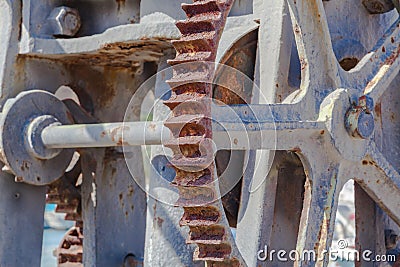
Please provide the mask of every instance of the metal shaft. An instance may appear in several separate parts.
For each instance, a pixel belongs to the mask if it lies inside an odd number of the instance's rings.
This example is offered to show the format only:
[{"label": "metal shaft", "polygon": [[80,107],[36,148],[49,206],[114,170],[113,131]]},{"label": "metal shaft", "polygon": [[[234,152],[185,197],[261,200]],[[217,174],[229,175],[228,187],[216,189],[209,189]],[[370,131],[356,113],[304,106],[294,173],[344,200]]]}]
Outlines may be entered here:
[{"label": "metal shaft", "polygon": [[[44,128],[40,135],[44,146],[50,149],[103,147],[126,146],[155,145],[161,145],[171,137],[170,130],[165,126],[163,121],[155,122],[137,122],[65,125],[54,125]],[[218,150],[225,149],[239,150],[254,149],[292,149],[295,145],[291,141],[295,135],[318,131],[324,128],[324,122],[308,122],[301,125],[294,123],[281,123],[276,125],[270,122],[250,123],[244,124],[238,121],[232,122],[219,122],[219,124],[213,124],[213,140]],[[281,138],[278,140],[274,138],[266,138],[279,133]]]},{"label": "metal shaft", "polygon": [[113,123],[91,124],[52,126],[47,127],[43,130],[41,135],[43,143],[47,148],[73,148],[96,147],[129,146],[162,144],[162,138],[168,138],[170,134],[168,128],[164,127],[162,122],[129,122],[127,123]]}]

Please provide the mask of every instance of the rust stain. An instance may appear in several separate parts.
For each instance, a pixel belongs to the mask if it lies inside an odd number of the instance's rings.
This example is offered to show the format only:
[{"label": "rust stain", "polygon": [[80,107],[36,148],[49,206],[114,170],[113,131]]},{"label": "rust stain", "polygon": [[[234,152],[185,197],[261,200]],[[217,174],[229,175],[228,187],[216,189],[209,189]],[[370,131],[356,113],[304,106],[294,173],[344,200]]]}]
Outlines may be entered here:
[{"label": "rust stain", "polygon": [[129,185],[128,188],[128,195],[129,197],[133,196],[134,190],[133,186],[131,185]]},{"label": "rust stain", "polygon": [[385,60],[384,65],[392,65],[397,58],[399,57],[400,53],[400,45],[398,45],[398,48]]},{"label": "rust stain", "polygon": [[381,102],[380,102],[376,104],[374,109],[375,111],[375,115],[379,117],[381,117]]},{"label": "rust stain", "polygon": [[308,64],[306,59],[305,58],[301,58],[300,61],[301,66],[301,70],[305,70]]},{"label": "rust stain", "polygon": [[[56,59],[75,68],[75,65],[96,66],[103,66],[128,69],[135,69],[139,68],[142,60],[157,62],[163,54],[163,51],[172,47],[169,39],[165,38],[142,38],[144,40],[138,40],[127,42],[119,42],[102,45],[97,51],[68,55],[52,56],[39,54],[31,55],[21,55],[18,60],[31,59],[48,59],[52,60]],[[82,72],[81,69],[79,74]]]},{"label": "rust stain", "polygon": [[257,44],[257,31],[254,31],[241,38],[224,56],[221,60],[222,64],[229,66],[240,71],[243,75],[237,75],[237,73],[230,71],[224,71],[224,68],[220,67],[218,69],[215,76],[215,85],[213,89],[213,98],[214,98],[226,104],[242,104],[251,100],[251,91],[247,90],[245,84],[245,76],[253,77],[254,73],[254,69],[250,63],[255,57],[255,53]]},{"label": "rust stain", "polygon": [[294,30],[295,34],[300,34],[300,29],[298,24],[297,23],[294,27]]},{"label": "rust stain", "polygon": [[302,150],[298,147],[296,147],[292,149],[289,151],[296,153],[301,153]]},{"label": "rust stain", "polygon": [[21,169],[22,171],[29,170],[30,163],[26,161],[23,161],[22,164]]},{"label": "rust stain", "polygon": [[376,75],[367,85],[364,91],[365,92],[367,91],[375,85],[378,79],[376,79]]},{"label": "rust stain", "polygon": [[111,140],[117,144],[119,146],[126,145],[127,143],[123,141],[122,135],[123,131],[127,131],[131,129],[127,126],[119,126],[111,130],[110,134],[111,136]]},{"label": "rust stain", "polygon": [[122,146],[126,145],[125,146],[129,144],[127,142],[123,142],[123,140],[121,136],[116,143],[117,146]]},{"label": "rust stain", "polygon": [[122,8],[125,7],[125,0],[116,0],[117,6],[117,12],[120,12],[121,8],[122,6]]},{"label": "rust stain", "polygon": [[[381,67],[377,73],[367,85],[365,89],[364,90],[364,94],[371,92],[376,83],[382,79],[389,69],[390,66],[398,56],[400,52],[400,50],[399,49],[398,53],[394,59],[391,55],[385,62],[387,62],[381,66]],[[400,49],[400,46],[399,47]]]},{"label": "rust stain", "polygon": [[162,218],[158,217],[157,218],[157,224],[159,228],[162,228],[162,225],[164,221]]},{"label": "rust stain", "polygon": [[152,123],[150,124],[149,125],[149,129],[154,130],[156,130],[156,125]]}]

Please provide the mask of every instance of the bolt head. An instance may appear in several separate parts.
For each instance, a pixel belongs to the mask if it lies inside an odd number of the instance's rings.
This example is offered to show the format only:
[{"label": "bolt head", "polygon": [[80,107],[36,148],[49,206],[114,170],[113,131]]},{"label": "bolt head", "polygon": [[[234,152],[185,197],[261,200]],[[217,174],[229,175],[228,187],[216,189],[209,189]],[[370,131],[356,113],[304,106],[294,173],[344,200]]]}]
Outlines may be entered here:
[{"label": "bolt head", "polygon": [[53,10],[48,18],[48,20],[53,30],[52,35],[71,37],[75,36],[78,31],[79,31],[81,24],[80,16],[78,10],[76,9],[64,6],[61,6],[54,9]]},{"label": "bolt head", "polygon": [[362,113],[361,111],[358,117],[358,123],[357,132],[360,137],[364,139],[365,139],[369,138],[372,134],[374,130],[374,119],[372,114],[366,113],[364,110]]},{"label": "bolt head", "polygon": [[374,129],[374,119],[373,115],[365,110],[365,109],[358,107],[359,108],[354,108],[349,111],[346,116],[346,127],[350,135],[356,138],[366,139],[370,137],[373,133]]}]

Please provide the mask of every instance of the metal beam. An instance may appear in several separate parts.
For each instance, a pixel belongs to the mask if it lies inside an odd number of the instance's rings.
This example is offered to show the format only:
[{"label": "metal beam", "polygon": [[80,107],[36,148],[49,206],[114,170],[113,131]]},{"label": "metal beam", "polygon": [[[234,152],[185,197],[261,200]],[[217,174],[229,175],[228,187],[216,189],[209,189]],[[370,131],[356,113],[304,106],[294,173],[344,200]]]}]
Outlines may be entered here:
[{"label": "metal beam", "polygon": [[43,186],[36,186],[20,183],[16,183],[13,176],[0,170],[0,266],[40,266],[43,233],[45,200],[46,188]]}]

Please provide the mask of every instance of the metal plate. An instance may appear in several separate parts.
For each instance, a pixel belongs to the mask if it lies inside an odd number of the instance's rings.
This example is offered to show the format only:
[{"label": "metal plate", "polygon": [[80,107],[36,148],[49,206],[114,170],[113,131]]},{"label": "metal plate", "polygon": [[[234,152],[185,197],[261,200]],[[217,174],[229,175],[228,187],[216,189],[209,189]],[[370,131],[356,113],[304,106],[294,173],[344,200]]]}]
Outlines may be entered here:
[{"label": "metal plate", "polygon": [[31,154],[26,144],[27,140],[25,132],[30,122],[34,119],[40,116],[49,115],[54,117],[62,124],[71,124],[72,120],[68,115],[68,111],[64,104],[53,95],[45,91],[37,90],[20,93],[16,98],[8,100],[5,104],[0,122],[1,128],[1,143],[2,150],[1,152],[3,160],[9,167],[16,176],[16,181],[37,185],[45,185],[50,183],[61,177],[64,173],[72,158],[73,150],[63,150],[54,158],[47,160],[38,159]]}]

